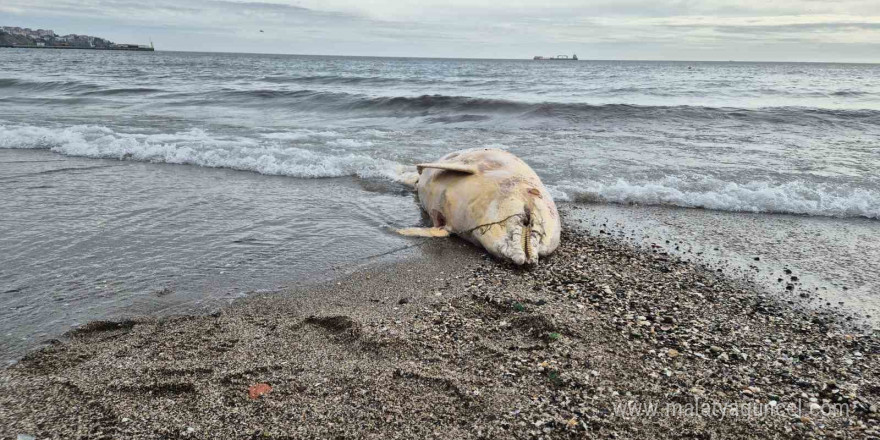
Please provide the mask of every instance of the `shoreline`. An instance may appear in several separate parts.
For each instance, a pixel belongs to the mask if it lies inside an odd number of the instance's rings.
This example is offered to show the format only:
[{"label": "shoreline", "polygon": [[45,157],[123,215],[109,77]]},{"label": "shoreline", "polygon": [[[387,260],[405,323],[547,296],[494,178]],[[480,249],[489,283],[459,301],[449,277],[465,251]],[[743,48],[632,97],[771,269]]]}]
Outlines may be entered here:
[{"label": "shoreline", "polygon": [[0,45],[0,48],[23,49],[69,49],[92,50],[124,51],[146,51],[153,52],[156,50],[152,47],[148,48],[109,48],[87,47],[59,46],[40,46]]},{"label": "shoreline", "polygon": [[[614,238],[590,235],[566,221],[562,245],[556,254],[529,271],[503,266],[461,240],[437,240],[420,247],[424,256],[393,263],[377,262],[332,282],[242,299],[214,314],[90,323],[0,371],[0,426],[8,426],[1,438],[20,435],[69,437],[304,438],[348,437],[393,438],[565,438],[600,437],[797,438],[812,437],[867,438],[878,435],[880,384],[878,333],[857,329],[836,311],[804,309],[702,266],[662,253],[635,249]],[[268,384],[272,390],[252,400],[248,394],[257,384]],[[744,408],[760,408],[761,413],[743,416]],[[649,412],[650,404],[668,411]]]}]

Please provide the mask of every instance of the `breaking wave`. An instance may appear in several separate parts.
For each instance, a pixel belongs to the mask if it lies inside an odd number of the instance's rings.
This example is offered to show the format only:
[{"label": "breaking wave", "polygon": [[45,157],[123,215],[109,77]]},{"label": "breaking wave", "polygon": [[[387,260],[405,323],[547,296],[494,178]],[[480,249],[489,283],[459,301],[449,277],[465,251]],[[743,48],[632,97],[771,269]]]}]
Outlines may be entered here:
[{"label": "breaking wave", "polygon": [[[83,98],[119,99],[123,101],[149,96],[155,103],[175,107],[185,106],[278,109],[286,112],[328,114],[334,116],[412,118],[422,118],[427,124],[477,124],[502,120],[520,123],[529,120],[576,124],[610,120],[688,122],[703,121],[751,124],[770,123],[774,124],[838,126],[853,127],[880,126],[880,111],[868,109],[844,109],[784,106],[747,108],[682,105],[641,105],[614,103],[594,104],[587,95],[582,102],[547,102],[438,94],[407,96],[380,96],[340,91],[343,87],[358,91],[358,85],[370,84],[380,86],[379,90],[392,90],[392,85],[402,79],[391,77],[314,75],[310,76],[265,76],[259,81],[267,87],[252,89],[217,88],[212,90],[193,92],[173,91],[155,87],[105,87],[81,81],[67,80],[41,81],[0,77],[0,99],[12,103],[49,104],[74,106],[90,102]],[[611,87],[603,92],[594,92],[599,96],[623,94],[662,94],[666,88]],[[820,94],[841,97],[856,97],[868,92],[843,89]],[[489,86],[493,80],[469,79],[455,82],[460,86]],[[322,89],[325,85],[335,86],[330,91]],[[419,78],[408,78],[409,83]],[[773,95],[765,90],[763,95]]]},{"label": "breaking wave", "polygon": [[535,102],[463,96],[435,95],[405,96],[381,96],[312,90],[255,89],[251,90],[224,90],[196,96],[188,94],[176,95],[171,105],[198,106],[252,106],[262,108],[270,107],[295,112],[313,112],[357,116],[398,117],[402,118],[423,117],[430,123],[480,122],[499,117],[519,120],[536,119],[577,123],[606,120],[677,121],[730,121],[736,123],[762,123],[803,125],[880,126],[880,111],[865,109],[835,109],[804,107],[764,107],[758,108],[712,107],[683,105],[675,106],[654,106],[623,104],[602,104],[551,102]]},{"label": "breaking wave", "polygon": [[581,202],[598,202],[628,204],[661,205],[740,212],[793,214],[834,217],[863,217],[880,220],[880,191],[799,181],[780,183],[756,181],[741,183],[725,181],[708,177],[697,179],[686,179],[675,177],[668,177],[656,182],[631,182],[621,179],[611,182],[591,182],[575,185],[569,184],[553,186],[554,195],[562,200]]},{"label": "breaking wave", "polygon": [[[318,178],[352,176],[400,180],[411,168],[390,160],[374,158],[360,154],[332,154],[294,147],[269,134],[265,140],[230,136],[217,136],[200,129],[164,134],[139,134],[119,133],[105,127],[84,125],[58,129],[29,126],[7,127],[0,124],[0,148],[48,149],[64,155],[190,165],[251,171],[263,174],[291,176],[301,178]],[[330,133],[304,130],[300,133],[294,133],[288,139],[316,137],[329,137]],[[340,146],[356,142],[345,138],[335,140]]]},{"label": "breaking wave", "polygon": [[[371,157],[356,150],[372,146],[372,140],[354,139],[336,131],[299,129],[283,133],[267,133],[255,138],[216,135],[198,128],[173,133],[145,134],[120,133],[106,127],[86,125],[58,128],[0,125],[0,148],[48,149],[64,155],[226,168],[302,178],[316,178],[353,176],[403,181],[410,177],[413,168],[391,160]],[[741,212],[802,214],[815,216],[880,218],[880,191],[814,182],[795,181],[782,183],[758,181],[734,182],[709,177],[697,178],[667,177],[658,181],[637,182],[620,179],[615,181],[547,182],[554,196],[561,201],[661,205]],[[302,147],[318,146],[321,150]]]},{"label": "breaking wave", "polygon": [[20,79],[4,78],[0,78],[0,95],[8,93],[16,94],[21,93],[49,92],[60,93],[68,93],[87,92],[101,90],[101,86],[75,81],[33,81]]}]

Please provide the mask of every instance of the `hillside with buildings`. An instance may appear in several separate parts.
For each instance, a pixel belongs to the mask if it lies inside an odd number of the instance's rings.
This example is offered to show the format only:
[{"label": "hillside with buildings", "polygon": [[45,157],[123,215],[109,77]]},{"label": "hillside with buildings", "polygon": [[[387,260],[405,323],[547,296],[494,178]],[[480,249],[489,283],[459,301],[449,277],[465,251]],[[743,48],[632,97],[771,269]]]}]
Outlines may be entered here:
[{"label": "hillside with buildings", "polygon": [[115,50],[152,50],[151,46],[132,44],[117,44],[109,40],[94,36],[74,34],[58,35],[53,30],[24,28],[8,26],[0,26],[0,47],[54,48],[100,49]]}]

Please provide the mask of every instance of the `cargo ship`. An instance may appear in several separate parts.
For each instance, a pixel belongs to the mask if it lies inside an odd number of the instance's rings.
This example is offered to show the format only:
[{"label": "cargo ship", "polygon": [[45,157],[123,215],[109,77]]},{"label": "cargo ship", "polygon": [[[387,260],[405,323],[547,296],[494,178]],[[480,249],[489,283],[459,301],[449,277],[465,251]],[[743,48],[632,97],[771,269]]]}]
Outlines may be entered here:
[{"label": "cargo ship", "polygon": [[576,54],[574,54],[570,57],[566,55],[558,55],[554,57],[534,56],[533,60],[548,60],[546,61],[555,60],[561,60],[574,61],[578,60],[578,58]]}]

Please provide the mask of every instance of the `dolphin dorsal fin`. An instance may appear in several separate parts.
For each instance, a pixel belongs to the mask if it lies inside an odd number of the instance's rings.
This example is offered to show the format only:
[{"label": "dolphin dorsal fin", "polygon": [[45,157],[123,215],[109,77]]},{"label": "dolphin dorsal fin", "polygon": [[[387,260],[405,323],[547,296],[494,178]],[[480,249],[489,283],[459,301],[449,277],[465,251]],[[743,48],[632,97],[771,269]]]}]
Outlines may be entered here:
[{"label": "dolphin dorsal fin", "polygon": [[433,163],[429,163],[417,164],[417,168],[419,175],[426,168],[430,168],[463,173],[472,174],[476,174],[480,171],[476,166],[461,163],[449,162],[437,162]]}]

